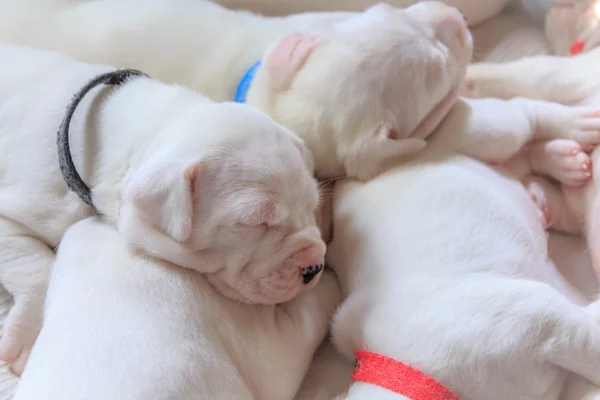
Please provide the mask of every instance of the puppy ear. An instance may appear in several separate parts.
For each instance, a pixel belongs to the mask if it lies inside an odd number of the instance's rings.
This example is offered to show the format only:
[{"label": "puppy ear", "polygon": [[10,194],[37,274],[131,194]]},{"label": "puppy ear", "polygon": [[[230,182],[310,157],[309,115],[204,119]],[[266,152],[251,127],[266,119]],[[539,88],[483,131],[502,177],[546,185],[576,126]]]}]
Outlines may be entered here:
[{"label": "puppy ear", "polygon": [[291,34],[279,40],[270,50],[267,54],[264,61],[268,80],[271,86],[275,89],[284,89],[289,85],[292,79],[302,66],[312,51],[318,43],[319,40],[318,36],[301,34]]},{"label": "puppy ear", "polygon": [[314,172],[314,158],[312,152],[309,150],[304,141],[294,134],[293,133],[292,140],[295,146],[301,154],[304,161],[305,165],[312,175]]},{"label": "puppy ear", "polygon": [[363,180],[367,180],[372,178],[384,171],[403,161],[406,161],[425,148],[427,144],[424,139],[408,138],[401,138],[394,130],[387,126],[383,126],[377,130],[357,146],[353,155],[346,161],[346,171],[348,175]]},{"label": "puppy ear", "polygon": [[193,198],[195,181],[202,171],[203,163],[199,161],[187,162],[189,163],[158,160],[148,162],[136,171],[126,190],[126,196],[146,218],[149,222],[166,233],[178,242],[183,242],[190,237],[193,225]]}]

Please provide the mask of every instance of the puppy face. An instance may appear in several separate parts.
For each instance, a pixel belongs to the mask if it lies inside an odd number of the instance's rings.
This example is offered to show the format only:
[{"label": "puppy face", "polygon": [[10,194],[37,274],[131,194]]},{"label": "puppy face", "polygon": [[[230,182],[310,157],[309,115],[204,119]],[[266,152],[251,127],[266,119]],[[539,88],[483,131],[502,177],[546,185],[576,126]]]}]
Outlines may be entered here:
[{"label": "puppy face", "polygon": [[266,111],[277,120],[301,135],[315,156],[316,172],[320,179],[344,175],[367,179],[379,173],[391,163],[414,154],[426,146],[424,141],[451,108],[472,56],[472,39],[462,14],[456,9],[439,2],[422,2],[405,9],[399,9],[383,4],[371,8],[316,35],[290,35],[275,43],[266,54],[249,93],[248,102]]},{"label": "puppy face", "polygon": [[[138,222],[135,235],[143,237],[143,231],[153,231],[161,233],[141,244],[149,251],[176,263],[206,273],[212,284],[224,295],[234,300],[249,303],[271,304],[287,301],[317,283],[324,261],[325,246],[315,222],[315,214],[319,201],[317,183],[312,177],[312,160],[309,152],[295,135],[263,114],[246,106],[234,104],[218,104],[190,110],[165,128],[164,135],[173,144],[160,150],[135,173],[126,190],[126,202]],[[194,136],[200,134],[210,137],[211,143],[203,141],[200,146]],[[179,246],[172,252],[174,242]]]},{"label": "puppy face", "polygon": [[546,17],[546,24],[545,26],[546,36],[553,51],[556,55],[566,56],[570,54],[571,47],[579,40],[583,40],[585,43],[583,51],[588,51],[594,48],[600,44],[600,28],[599,24],[600,16],[600,2],[596,0],[555,0],[552,7]]}]

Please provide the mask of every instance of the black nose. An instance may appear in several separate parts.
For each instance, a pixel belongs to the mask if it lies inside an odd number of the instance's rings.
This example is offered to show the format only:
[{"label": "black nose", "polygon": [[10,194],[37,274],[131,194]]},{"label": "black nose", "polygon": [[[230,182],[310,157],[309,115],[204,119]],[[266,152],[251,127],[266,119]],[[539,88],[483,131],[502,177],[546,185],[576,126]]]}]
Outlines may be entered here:
[{"label": "black nose", "polygon": [[305,285],[309,283],[323,270],[324,266],[325,265],[314,265],[316,266],[311,266],[307,268],[302,272],[303,282]]}]

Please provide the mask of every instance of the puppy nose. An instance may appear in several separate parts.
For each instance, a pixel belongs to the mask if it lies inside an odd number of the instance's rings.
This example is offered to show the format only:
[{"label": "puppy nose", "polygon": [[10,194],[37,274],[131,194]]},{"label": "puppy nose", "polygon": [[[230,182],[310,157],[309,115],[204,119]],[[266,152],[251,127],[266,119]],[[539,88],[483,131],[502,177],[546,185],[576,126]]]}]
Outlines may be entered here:
[{"label": "puppy nose", "polygon": [[324,266],[323,264],[319,265],[310,266],[301,270],[301,274],[303,278],[303,284],[307,285],[308,284],[323,270]]},{"label": "puppy nose", "polygon": [[[323,271],[323,267],[325,264],[325,253],[326,247],[322,240],[318,239],[316,240],[311,240],[309,245],[296,253],[293,257],[295,263],[300,271],[300,275],[302,276],[302,282],[305,286],[314,281],[321,271]],[[319,231],[315,228],[314,236],[318,235]]]},{"label": "puppy nose", "polygon": [[291,257],[299,268],[303,268],[309,266],[324,264],[324,259],[326,250],[326,246],[324,242],[321,238],[321,234],[319,230],[316,226],[312,226],[311,228],[306,230],[298,235],[298,239],[294,244],[296,250]]}]

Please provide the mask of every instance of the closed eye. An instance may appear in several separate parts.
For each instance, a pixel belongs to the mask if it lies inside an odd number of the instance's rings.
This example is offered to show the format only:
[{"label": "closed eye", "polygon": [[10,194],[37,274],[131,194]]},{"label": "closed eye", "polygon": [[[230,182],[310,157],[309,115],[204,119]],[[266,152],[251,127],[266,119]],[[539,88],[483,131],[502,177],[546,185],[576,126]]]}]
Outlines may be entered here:
[{"label": "closed eye", "polygon": [[256,232],[258,231],[261,232],[265,232],[269,229],[269,225],[266,223],[255,224],[251,224],[240,222],[238,222],[234,225],[238,228],[244,230]]}]

